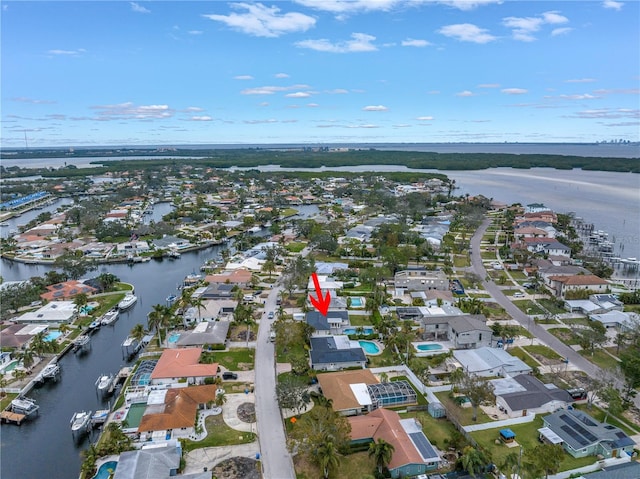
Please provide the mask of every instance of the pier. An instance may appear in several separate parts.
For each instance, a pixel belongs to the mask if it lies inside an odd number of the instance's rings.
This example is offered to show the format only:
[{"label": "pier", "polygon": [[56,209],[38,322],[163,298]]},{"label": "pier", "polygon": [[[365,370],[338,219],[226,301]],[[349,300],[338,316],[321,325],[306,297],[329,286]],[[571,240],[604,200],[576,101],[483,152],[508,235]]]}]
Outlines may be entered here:
[{"label": "pier", "polygon": [[3,410],[5,411],[0,412],[0,421],[7,424],[11,423],[20,426],[22,422],[26,417],[26,415],[12,412],[8,410]]}]

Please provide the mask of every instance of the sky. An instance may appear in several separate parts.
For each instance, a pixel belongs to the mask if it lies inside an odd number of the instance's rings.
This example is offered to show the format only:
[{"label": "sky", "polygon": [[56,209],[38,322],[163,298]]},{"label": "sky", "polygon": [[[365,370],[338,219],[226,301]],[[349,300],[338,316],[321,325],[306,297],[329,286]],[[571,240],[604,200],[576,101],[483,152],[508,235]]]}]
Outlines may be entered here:
[{"label": "sky", "polygon": [[620,139],[640,142],[640,5],[639,1],[391,0],[199,1],[55,1],[1,1],[1,147],[8,148],[57,146],[162,145],[215,144],[441,142],[591,142]]}]

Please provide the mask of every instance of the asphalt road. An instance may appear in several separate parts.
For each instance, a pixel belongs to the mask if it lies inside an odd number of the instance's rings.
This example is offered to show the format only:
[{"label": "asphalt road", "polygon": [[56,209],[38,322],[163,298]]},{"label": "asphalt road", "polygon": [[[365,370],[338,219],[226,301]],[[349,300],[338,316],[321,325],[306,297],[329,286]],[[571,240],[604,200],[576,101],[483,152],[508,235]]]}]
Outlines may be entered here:
[{"label": "asphalt road", "polygon": [[270,320],[266,318],[270,311],[276,311],[276,302],[279,292],[282,288],[276,283],[267,298],[258,331],[255,359],[255,400],[257,420],[257,427],[260,446],[263,471],[263,477],[270,479],[295,479],[295,473],[291,456],[286,446],[286,438],[280,409],[276,398],[275,389],[276,381],[275,344],[269,341],[271,326],[275,319]]}]

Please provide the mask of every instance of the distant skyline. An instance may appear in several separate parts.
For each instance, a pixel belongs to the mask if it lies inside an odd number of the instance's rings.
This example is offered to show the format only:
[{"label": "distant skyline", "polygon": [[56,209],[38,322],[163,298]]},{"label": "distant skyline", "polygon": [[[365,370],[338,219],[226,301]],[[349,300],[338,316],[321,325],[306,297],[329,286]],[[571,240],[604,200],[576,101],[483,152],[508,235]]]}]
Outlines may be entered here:
[{"label": "distant skyline", "polygon": [[382,0],[306,0],[265,2],[179,1],[84,1],[61,2],[39,1],[1,2],[1,144],[2,148],[58,146],[312,143],[443,142],[592,142],[616,140],[640,141],[640,1]]}]

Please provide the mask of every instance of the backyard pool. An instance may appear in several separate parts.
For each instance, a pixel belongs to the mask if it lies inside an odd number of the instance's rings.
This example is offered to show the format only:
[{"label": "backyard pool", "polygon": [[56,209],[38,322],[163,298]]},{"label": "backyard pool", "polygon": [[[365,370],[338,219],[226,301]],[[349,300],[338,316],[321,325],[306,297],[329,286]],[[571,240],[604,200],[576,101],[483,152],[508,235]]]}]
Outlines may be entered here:
[{"label": "backyard pool", "polygon": [[135,403],[130,406],[127,414],[125,419],[127,423],[126,428],[132,428],[137,429],[141,421],[143,415],[146,408],[146,403]]},{"label": "backyard pool", "polygon": [[57,339],[61,336],[62,336],[62,332],[61,332],[57,330],[52,330],[54,331],[49,331],[47,335],[44,338],[45,341],[53,341]]},{"label": "backyard pool", "polygon": [[360,328],[354,327],[343,328],[343,334],[348,335],[362,334],[367,335],[371,334],[374,332],[374,328],[369,326],[365,326]]},{"label": "backyard pool", "polygon": [[168,343],[176,343],[179,339],[181,335],[180,333],[172,333],[168,338]]},{"label": "backyard pool", "polygon": [[109,461],[102,464],[98,470],[96,475],[92,479],[108,479],[110,476],[110,470],[114,472],[117,466],[117,461]]},{"label": "backyard pool", "polygon": [[377,343],[370,341],[360,340],[359,342],[360,346],[364,349],[365,353],[369,355],[375,355],[379,354],[381,350]]},{"label": "backyard pool", "polygon": [[450,351],[447,347],[439,343],[433,342],[414,342],[412,344],[416,352],[416,356],[426,356],[446,352]]},{"label": "backyard pool", "polygon": [[81,307],[79,311],[81,315],[88,315],[91,311],[95,309],[95,307],[91,305],[85,305]]},{"label": "backyard pool", "polygon": [[350,300],[351,307],[358,308],[360,308],[364,306],[364,299],[360,297],[351,297]]},{"label": "backyard pool", "polygon": [[19,360],[12,360],[1,369],[0,368],[0,373],[4,374],[9,373],[15,369],[18,365],[19,364]]}]

